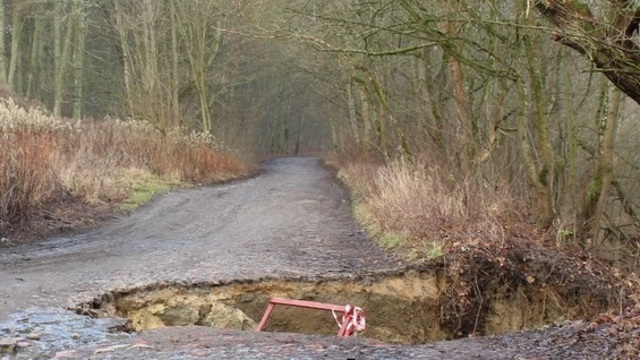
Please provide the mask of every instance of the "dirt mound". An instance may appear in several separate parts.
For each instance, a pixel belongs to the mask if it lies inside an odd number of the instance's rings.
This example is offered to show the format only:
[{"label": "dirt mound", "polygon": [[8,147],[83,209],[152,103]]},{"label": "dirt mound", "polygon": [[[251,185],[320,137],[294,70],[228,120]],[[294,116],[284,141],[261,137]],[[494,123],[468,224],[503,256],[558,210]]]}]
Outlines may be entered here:
[{"label": "dirt mound", "polygon": [[[443,296],[441,326],[455,337],[482,334],[506,321],[520,322],[523,328],[532,328],[538,314],[543,314],[547,321],[560,322],[569,319],[590,318],[607,309],[630,305],[631,288],[625,286],[619,273],[610,266],[585,256],[575,256],[526,240],[514,240],[502,242],[489,241],[478,239],[451,243],[447,249],[443,264],[449,284]],[[487,312],[501,313],[496,323],[486,316]],[[514,308],[513,303],[521,304]]]}]

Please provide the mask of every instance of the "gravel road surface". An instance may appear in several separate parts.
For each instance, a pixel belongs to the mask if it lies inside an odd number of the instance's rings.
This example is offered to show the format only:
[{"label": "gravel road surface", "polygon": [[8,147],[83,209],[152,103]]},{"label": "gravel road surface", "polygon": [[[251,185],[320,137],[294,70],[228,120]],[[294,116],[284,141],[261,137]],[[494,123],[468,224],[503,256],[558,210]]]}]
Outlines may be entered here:
[{"label": "gravel road surface", "polygon": [[17,310],[35,306],[69,306],[113,289],[138,287],[160,281],[190,282],[221,281],[279,276],[319,276],[327,274],[351,274],[388,269],[397,265],[388,255],[374,246],[354,224],[351,218],[348,195],[321,165],[318,158],[280,158],[264,163],[263,174],[254,178],[217,186],[178,190],[162,196],[140,210],[89,233],[50,240],[40,244],[0,250],[0,319]]},{"label": "gravel road surface", "polygon": [[110,291],[137,288],[159,283],[210,283],[285,277],[317,278],[392,271],[402,265],[373,245],[351,219],[348,195],[316,158],[275,158],[263,164],[263,174],[254,178],[216,186],[179,190],[161,196],[141,209],[90,232],[0,250],[0,359],[340,359],[547,359],[550,352],[538,351],[536,346],[546,338],[542,332],[508,337],[475,338],[416,346],[392,346],[361,338],[340,339],[336,337],[298,334],[243,332],[191,326],[159,329],[130,334],[109,330],[124,321],[116,318],[96,319],[79,315],[65,309]]}]

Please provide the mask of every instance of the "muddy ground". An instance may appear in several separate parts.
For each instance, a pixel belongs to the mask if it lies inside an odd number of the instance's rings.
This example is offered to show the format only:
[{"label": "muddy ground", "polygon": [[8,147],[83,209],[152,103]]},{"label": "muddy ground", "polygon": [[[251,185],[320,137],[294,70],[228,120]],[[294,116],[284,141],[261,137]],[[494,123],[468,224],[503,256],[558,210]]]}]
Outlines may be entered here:
[{"label": "muddy ground", "polygon": [[497,337],[480,337],[418,345],[388,345],[384,339],[351,338],[283,333],[259,333],[197,326],[165,327],[130,333],[122,330],[131,330],[124,320],[113,317],[96,319],[64,310],[83,307],[91,314],[97,298],[112,303],[117,299],[105,299],[105,294],[126,294],[141,290],[197,286],[215,288],[218,284],[271,281],[278,278],[299,279],[307,283],[329,278],[345,281],[351,278],[377,277],[400,272],[406,266],[375,246],[352,221],[348,195],[316,158],[281,158],[264,163],[261,176],[223,185],[176,191],[162,196],[133,214],[116,219],[95,230],[74,236],[58,237],[42,242],[0,248],[0,359],[54,358],[63,359],[187,359],[194,358],[245,359],[405,359],[479,359],[632,358],[626,345],[630,336],[637,336],[637,323],[627,321],[623,330],[611,331],[621,325],[606,319],[593,323],[568,323],[547,329]]}]

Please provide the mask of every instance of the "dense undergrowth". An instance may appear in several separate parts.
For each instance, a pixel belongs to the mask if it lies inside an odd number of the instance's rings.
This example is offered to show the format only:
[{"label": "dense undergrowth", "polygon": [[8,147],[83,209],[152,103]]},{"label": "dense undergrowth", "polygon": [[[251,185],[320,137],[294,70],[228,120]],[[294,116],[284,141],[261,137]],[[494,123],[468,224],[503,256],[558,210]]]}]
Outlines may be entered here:
[{"label": "dense undergrowth", "polygon": [[475,238],[487,238],[498,241],[516,237],[542,237],[535,227],[527,223],[524,209],[519,200],[506,189],[490,189],[471,179],[455,179],[447,170],[430,165],[425,161],[409,161],[401,158],[390,162],[357,160],[353,161],[332,160],[339,169],[338,176],[351,190],[354,197],[354,212],[357,219],[375,237],[381,246],[399,251],[410,258],[433,258],[443,255],[442,248],[447,244],[460,240]]},{"label": "dense undergrowth", "polygon": [[147,200],[155,193],[176,185],[215,182],[230,179],[245,175],[250,171],[250,167],[230,151],[218,145],[213,137],[178,129],[161,132],[145,121],[123,121],[111,119],[74,121],[56,118],[39,108],[17,103],[10,97],[0,99],[0,234],[3,238],[20,229],[28,228],[35,215],[43,211],[50,213],[79,204],[90,207],[108,207],[113,210],[133,208]]},{"label": "dense undergrowth", "polygon": [[583,249],[561,247],[552,233],[542,230],[527,214],[527,210],[520,197],[506,189],[483,186],[482,180],[454,178],[448,170],[416,159],[410,161],[401,159],[386,161],[357,158],[352,155],[327,157],[328,164],[338,170],[338,177],[351,189],[355,218],[374,237],[380,246],[391,250],[403,259],[420,263],[440,264],[446,277],[448,285],[442,296],[440,324],[450,333],[465,336],[475,334],[486,325],[479,321],[486,312],[495,311],[499,297],[514,298],[523,297],[531,307],[554,303],[555,311],[542,310],[551,322],[569,319],[590,319],[605,311],[620,313],[625,309],[637,307],[640,284],[638,277],[632,272],[621,271],[610,263]]}]

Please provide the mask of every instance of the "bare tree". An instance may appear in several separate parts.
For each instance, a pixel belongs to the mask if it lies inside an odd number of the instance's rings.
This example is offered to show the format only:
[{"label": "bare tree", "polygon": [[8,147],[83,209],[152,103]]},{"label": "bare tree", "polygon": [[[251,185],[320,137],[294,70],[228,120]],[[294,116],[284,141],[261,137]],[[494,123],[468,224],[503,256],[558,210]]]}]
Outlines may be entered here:
[{"label": "bare tree", "polygon": [[623,0],[586,2],[579,0],[570,1],[558,0],[537,0],[532,2],[536,9],[552,23],[557,31],[554,35],[555,40],[581,53],[590,61],[617,87],[640,105],[640,47],[635,36],[640,24],[640,7],[636,1]]}]

